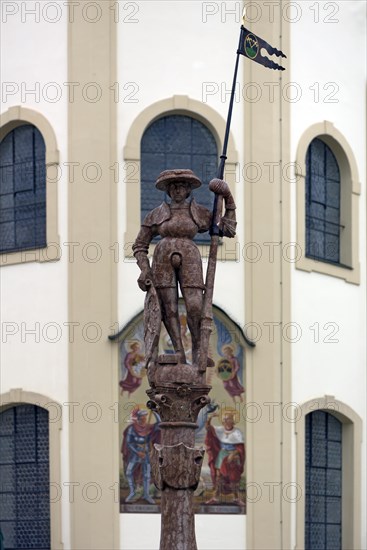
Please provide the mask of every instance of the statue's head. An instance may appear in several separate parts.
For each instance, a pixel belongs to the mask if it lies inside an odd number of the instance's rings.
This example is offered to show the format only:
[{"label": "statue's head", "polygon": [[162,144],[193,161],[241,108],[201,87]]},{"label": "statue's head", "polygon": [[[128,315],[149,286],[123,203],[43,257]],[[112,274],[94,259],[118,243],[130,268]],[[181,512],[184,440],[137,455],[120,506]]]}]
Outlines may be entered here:
[{"label": "statue's head", "polygon": [[156,188],[170,194],[169,191],[170,186],[177,184],[184,184],[187,189],[187,196],[189,196],[192,189],[195,189],[201,186],[201,182],[199,178],[195,175],[193,171],[188,169],[178,169],[174,170],[166,170],[162,172],[158,177],[156,183]]}]

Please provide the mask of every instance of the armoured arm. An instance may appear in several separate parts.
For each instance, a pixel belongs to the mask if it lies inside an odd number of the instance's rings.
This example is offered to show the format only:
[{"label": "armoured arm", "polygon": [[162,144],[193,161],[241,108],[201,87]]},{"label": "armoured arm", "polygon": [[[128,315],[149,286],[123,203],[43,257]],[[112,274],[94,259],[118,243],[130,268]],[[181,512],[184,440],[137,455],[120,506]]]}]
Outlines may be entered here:
[{"label": "armoured arm", "polygon": [[135,446],[135,440],[133,432],[133,428],[132,427],[128,430],[127,437],[127,446],[130,452],[137,456],[139,456],[139,453]]},{"label": "armoured arm", "polygon": [[147,282],[148,280],[152,281],[152,275],[148,257],[149,245],[154,235],[151,227],[148,227],[143,225],[140,230],[138,235],[132,247],[134,255],[137,261],[137,263],[141,271],[141,273],[138,279],[138,285],[143,291],[147,291],[148,287]]}]

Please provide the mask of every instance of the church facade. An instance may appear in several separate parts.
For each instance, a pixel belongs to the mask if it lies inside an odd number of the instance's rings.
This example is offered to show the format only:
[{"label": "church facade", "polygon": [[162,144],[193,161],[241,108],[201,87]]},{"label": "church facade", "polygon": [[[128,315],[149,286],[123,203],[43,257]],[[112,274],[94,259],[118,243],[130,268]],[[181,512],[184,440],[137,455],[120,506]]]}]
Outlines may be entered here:
[{"label": "church facade", "polygon": [[[134,464],[123,444],[129,430],[146,412],[146,375],[141,371],[143,294],[136,282],[139,272],[131,250],[144,214],[165,199],[153,186],[162,169],[191,167],[203,183],[194,198],[210,207],[209,180],[215,176],[223,142],[243,7],[249,29],[285,54],[283,71],[270,70],[241,56],[224,174],[237,204],[237,236],[219,247],[214,299],[214,322],[211,351],[215,366],[209,373],[216,408],[206,411],[219,434],[231,414],[242,468],[237,487],[211,503],[216,491],[207,466],[196,495],[196,527],[198,547],[203,550],[318,548],[366,548],[366,518],[366,141],[366,5],[362,2],[227,2],[155,1],[37,2],[17,0],[2,2],[2,94],[0,135],[1,203],[0,207],[2,319],[0,466],[2,480],[0,526],[5,548],[100,549],[141,550],[159,548],[159,493],[131,474]],[[197,242],[206,270],[209,240],[204,234]],[[168,337],[162,332],[160,344],[163,352],[173,351]],[[182,332],[190,352],[185,312],[182,308]],[[208,445],[203,420],[198,444]],[[129,482],[133,484],[134,502],[128,501]]]}]

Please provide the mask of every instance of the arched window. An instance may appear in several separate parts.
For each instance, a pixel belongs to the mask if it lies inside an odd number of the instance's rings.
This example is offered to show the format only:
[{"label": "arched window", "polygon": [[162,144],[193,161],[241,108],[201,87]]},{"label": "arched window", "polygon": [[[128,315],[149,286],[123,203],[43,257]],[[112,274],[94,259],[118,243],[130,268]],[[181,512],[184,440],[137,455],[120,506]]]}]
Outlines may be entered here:
[{"label": "arched window", "polygon": [[342,546],[342,423],[333,414],[323,411],[316,411],[306,415],[306,439],[305,443],[306,457],[305,463],[306,483],[306,496],[305,507],[306,511],[305,524],[305,546],[308,550],[325,549],[341,550]]},{"label": "arched window", "polygon": [[358,166],[351,146],[341,132],[328,120],[311,125],[301,136],[297,150],[296,161],[297,191],[297,240],[303,251],[296,263],[296,268],[309,272],[316,272],[343,279],[349,283],[360,284],[359,239],[360,228],[359,219],[359,201],[361,194],[361,185],[358,172]]},{"label": "arched window", "polygon": [[[179,125],[182,120],[190,122],[194,129],[191,135],[192,139],[189,156],[191,156],[192,165],[185,166],[197,172],[198,176],[202,178],[204,185],[193,192],[200,202],[211,208],[212,204],[207,204],[206,184],[211,178],[216,176],[218,163],[218,154],[221,149],[221,139],[225,134],[226,120],[207,104],[183,95],[176,95],[156,102],[145,108],[134,120],[129,130],[123,152],[126,188],[126,214],[124,240],[124,256],[130,259],[133,255],[132,247],[140,228],[141,219],[146,211],[163,202],[164,196],[162,192],[157,194],[156,203],[142,204],[143,185],[141,183],[143,170],[143,178],[147,186],[149,195],[154,194],[156,190],[154,184],[161,170],[173,167],[164,163],[160,154],[184,153],[183,148],[167,151],[167,147],[177,143],[177,139],[172,139],[172,143],[167,145],[167,138],[161,140],[161,132],[154,133],[155,124],[164,119],[176,120]],[[234,197],[236,197],[236,180],[235,176],[238,159],[238,153],[235,147],[233,136],[229,133],[225,178],[230,185]],[[234,238],[233,242],[234,248],[229,252],[227,243],[225,259],[237,259],[237,242]],[[206,257],[209,253],[209,242],[205,242],[201,248],[202,256]],[[173,168],[181,168],[176,163],[186,161],[187,157],[178,159],[177,156]],[[204,133],[206,138],[200,138]],[[147,137],[147,143],[142,139]],[[151,131],[152,137],[148,139]],[[206,233],[199,235],[205,237]],[[176,131],[181,129],[176,126]],[[141,155],[145,157],[144,162]]]},{"label": "arched window", "polygon": [[0,253],[20,250],[42,248],[46,246],[46,181],[45,142],[39,130],[31,124],[25,124],[15,128],[6,134],[0,145]]},{"label": "arched window", "polygon": [[336,158],[328,145],[322,139],[317,138],[312,140],[307,151],[306,160],[306,256],[314,259],[338,264],[340,260],[340,234],[342,227],[340,223],[340,203],[341,199],[340,180],[340,171]]},{"label": "arched window", "polygon": [[0,525],[3,536],[4,549],[35,548],[42,550],[47,550],[51,548],[50,535],[50,485],[49,462],[49,424],[48,411],[40,407],[28,404],[24,404],[5,409],[0,415],[0,472],[1,476],[0,495]]},{"label": "arched window", "polygon": [[[141,142],[141,220],[150,211],[161,203],[163,199],[162,192],[155,189],[154,183],[160,172],[167,169],[191,168],[201,180],[203,185],[193,193],[199,203],[206,206],[211,210],[213,201],[212,194],[208,189],[208,183],[216,174],[218,159],[217,145],[214,137],[210,130],[201,122],[189,116],[179,115],[168,115],[160,118],[154,122],[145,130]],[[207,234],[196,237],[202,242],[206,242],[208,238]]]}]

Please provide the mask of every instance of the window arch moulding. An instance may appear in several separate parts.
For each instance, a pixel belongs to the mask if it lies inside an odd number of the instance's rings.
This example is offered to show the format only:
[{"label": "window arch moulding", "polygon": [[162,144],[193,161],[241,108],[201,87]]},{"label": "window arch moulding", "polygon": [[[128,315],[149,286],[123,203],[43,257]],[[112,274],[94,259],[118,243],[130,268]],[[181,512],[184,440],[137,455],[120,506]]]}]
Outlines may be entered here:
[{"label": "window arch moulding", "polygon": [[[226,121],[213,109],[207,105],[186,96],[177,95],[170,98],[159,101],[151,105],[141,112],[130,127],[123,153],[126,187],[125,197],[127,206],[126,213],[126,228],[124,238],[124,257],[129,258],[133,257],[132,246],[140,228],[140,214],[141,194],[140,189],[141,155],[140,147],[143,135],[148,126],[163,116],[172,115],[185,115],[193,118],[203,123],[212,132],[217,144],[218,152],[222,151],[222,142],[225,132]],[[230,186],[232,194],[236,198],[236,174],[238,159],[238,154],[234,142],[233,136],[230,134],[229,138],[224,178]],[[225,250],[217,252],[221,260],[237,260],[239,252],[237,238],[226,240]],[[198,245],[203,257],[207,257],[209,253],[209,245],[199,245]],[[150,251],[152,251],[155,245],[151,244]]]},{"label": "window arch moulding", "polygon": [[[328,121],[311,125],[301,137],[298,146],[296,157],[297,207],[297,241],[302,250],[302,256],[296,263],[296,268],[309,272],[316,272],[343,279],[348,283],[360,284],[359,243],[359,199],[361,191],[357,165],[352,149],[343,135]],[[306,154],[309,146],[315,137],[321,139],[332,151],[337,161],[340,171],[341,186],[340,209],[340,223],[342,227],[340,235],[340,265],[329,263],[311,258],[306,256],[306,207],[305,203],[306,163]]]},{"label": "window arch moulding", "polygon": [[62,427],[62,406],[57,402],[45,395],[23,390],[22,388],[14,388],[6,393],[0,394],[0,412],[15,406],[27,404],[38,406],[48,411],[49,415],[49,466],[50,488],[50,517],[51,539],[51,548],[57,550],[62,550],[64,547],[62,540],[62,513],[60,493],[61,487],[61,443],[60,439]]},{"label": "window arch moulding", "polygon": [[59,153],[55,134],[53,128],[45,117],[37,111],[19,106],[13,106],[0,115],[0,142],[10,132],[16,128],[23,125],[30,124],[36,127],[41,133],[45,143],[46,149],[46,238],[47,246],[43,248],[29,250],[10,252],[5,252],[0,255],[0,266],[4,266],[24,263],[29,262],[40,262],[55,261],[60,259],[60,241],[58,230],[57,173],[55,177],[55,169],[59,164]]},{"label": "window arch moulding", "polygon": [[361,452],[363,423],[361,417],[350,407],[329,394],[322,397],[315,398],[297,406],[297,417],[294,422],[294,429],[296,437],[296,483],[297,491],[296,514],[296,548],[304,548],[305,532],[305,430],[306,422],[305,417],[310,413],[317,411],[323,411],[334,415],[342,424],[342,463],[343,467],[342,480],[342,548],[352,548],[356,550],[361,550],[361,516],[362,512],[361,504],[362,468]]}]

